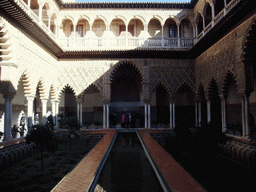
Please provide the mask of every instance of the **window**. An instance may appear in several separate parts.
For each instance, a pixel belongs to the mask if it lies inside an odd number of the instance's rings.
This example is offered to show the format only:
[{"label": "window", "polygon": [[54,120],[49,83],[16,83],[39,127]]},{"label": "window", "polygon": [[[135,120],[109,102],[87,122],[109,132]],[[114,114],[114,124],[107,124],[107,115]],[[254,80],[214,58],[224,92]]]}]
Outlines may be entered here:
[{"label": "window", "polygon": [[[76,28],[76,37],[83,37],[83,25],[77,25]],[[71,32],[73,35],[72,31],[73,33],[73,28],[74,28],[72,24],[71,28]]]},{"label": "window", "polygon": [[169,27],[169,37],[172,38],[177,37],[177,26],[174,24],[170,24]]}]

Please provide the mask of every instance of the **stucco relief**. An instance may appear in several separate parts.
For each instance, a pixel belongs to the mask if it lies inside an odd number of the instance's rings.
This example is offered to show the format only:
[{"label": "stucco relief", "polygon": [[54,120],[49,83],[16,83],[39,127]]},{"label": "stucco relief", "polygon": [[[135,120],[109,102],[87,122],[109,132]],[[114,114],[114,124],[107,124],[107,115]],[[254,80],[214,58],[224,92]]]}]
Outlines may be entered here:
[{"label": "stucco relief", "polygon": [[95,67],[89,66],[91,67],[66,67],[62,69],[60,69],[59,74],[57,78],[57,86],[59,90],[58,89],[59,94],[61,90],[67,83],[74,91],[76,96],[83,93],[84,90],[92,84],[93,84],[100,85],[102,86],[102,83],[99,82],[99,80],[104,73],[104,68],[103,66]]},{"label": "stucco relief", "polygon": [[167,90],[169,94],[172,98],[174,97],[177,90],[182,84],[187,83],[194,91],[195,89],[195,73],[193,68],[185,67],[151,67],[150,70],[150,92],[160,83],[162,83]]},{"label": "stucco relief", "polygon": [[208,91],[209,85],[209,81],[210,83],[211,79],[215,79],[218,85],[219,90],[219,94],[221,94],[223,86],[224,79],[227,72],[229,71],[233,73],[237,79],[239,83],[237,86],[238,90],[240,90],[244,89],[243,77],[242,77],[244,73],[243,66],[242,62],[237,61],[236,54],[237,50],[236,49],[235,41],[234,40],[230,42],[230,38],[231,37],[227,38],[223,41],[219,42],[212,48],[207,51],[202,55],[196,59],[196,82],[198,86],[201,82],[206,91]]}]

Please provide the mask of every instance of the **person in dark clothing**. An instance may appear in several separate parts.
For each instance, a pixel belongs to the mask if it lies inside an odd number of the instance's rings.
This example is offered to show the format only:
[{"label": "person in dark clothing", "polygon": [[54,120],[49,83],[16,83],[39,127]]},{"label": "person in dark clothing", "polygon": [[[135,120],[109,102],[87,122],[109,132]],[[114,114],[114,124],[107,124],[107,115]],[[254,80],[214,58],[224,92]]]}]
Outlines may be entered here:
[{"label": "person in dark clothing", "polygon": [[23,113],[21,118],[20,121],[20,125],[22,130],[25,130],[25,124],[26,118],[24,113]]},{"label": "person in dark clothing", "polygon": [[53,126],[54,127],[53,117],[51,113],[47,118],[47,122],[49,123],[52,130],[54,130]]}]

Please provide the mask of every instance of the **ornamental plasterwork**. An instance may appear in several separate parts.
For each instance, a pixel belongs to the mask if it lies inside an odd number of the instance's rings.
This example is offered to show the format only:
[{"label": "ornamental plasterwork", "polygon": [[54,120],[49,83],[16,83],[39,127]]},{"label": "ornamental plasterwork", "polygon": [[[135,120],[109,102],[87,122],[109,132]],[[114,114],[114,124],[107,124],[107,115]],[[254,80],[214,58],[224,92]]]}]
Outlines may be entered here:
[{"label": "ornamental plasterwork", "polygon": [[185,83],[189,85],[194,91],[195,89],[195,75],[194,68],[192,67],[151,67],[150,70],[150,91],[151,93],[155,87],[159,84],[163,84],[172,98],[175,97],[176,92],[179,87]]},{"label": "ornamental plasterwork", "polygon": [[237,89],[240,90],[244,89],[243,78],[242,79],[244,72],[242,63],[239,64],[239,62],[236,57],[236,52],[240,52],[236,48],[240,49],[239,46],[236,46],[236,43],[232,34],[216,44],[196,59],[196,79],[197,85],[202,82],[205,91],[208,91],[209,82],[213,79],[215,79],[218,85],[220,95],[221,93],[225,76],[228,71],[232,72],[236,78],[237,82],[239,82]]},{"label": "ornamental plasterwork", "polygon": [[62,66],[59,70],[57,79],[56,83],[57,91],[59,95],[65,86],[68,85],[73,89],[76,96],[83,94],[84,90],[85,90],[92,84],[94,84],[102,93],[103,87],[103,77],[104,73],[108,70],[109,66],[108,64],[107,66],[105,61],[83,61],[85,62],[77,61],[71,61],[69,62],[63,62]]},{"label": "ornamental plasterwork", "polygon": [[12,59],[10,60],[16,64],[11,70],[10,80],[16,90],[20,79],[23,74],[25,74],[28,82],[26,83],[28,87],[27,89],[28,91],[24,94],[35,95],[36,91],[37,84],[41,81],[45,87],[43,88],[44,92],[43,96],[47,98],[51,84],[52,77],[55,77],[56,67],[56,60],[44,50],[39,46],[31,40],[20,31],[7,22],[5,19],[1,18],[1,22],[5,27],[11,40],[7,43],[10,43],[12,50],[19,50],[11,53]]}]

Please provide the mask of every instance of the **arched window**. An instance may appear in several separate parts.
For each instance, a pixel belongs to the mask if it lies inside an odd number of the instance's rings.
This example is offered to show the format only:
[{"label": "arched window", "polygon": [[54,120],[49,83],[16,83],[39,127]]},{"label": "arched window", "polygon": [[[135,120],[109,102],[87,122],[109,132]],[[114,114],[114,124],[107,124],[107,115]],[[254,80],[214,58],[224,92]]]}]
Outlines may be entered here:
[{"label": "arched window", "polygon": [[176,24],[170,24],[169,27],[169,36],[170,38],[174,38],[177,37],[177,28]]}]

